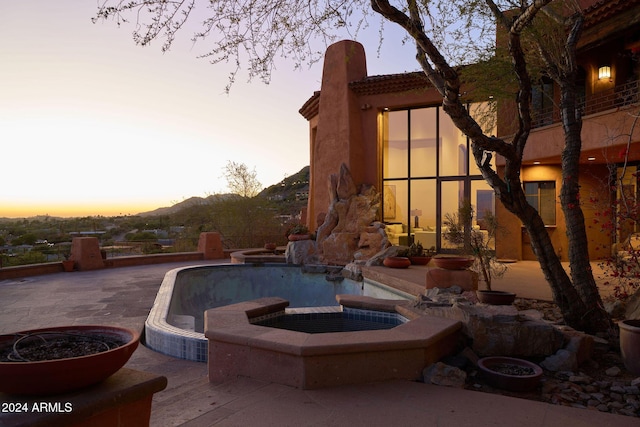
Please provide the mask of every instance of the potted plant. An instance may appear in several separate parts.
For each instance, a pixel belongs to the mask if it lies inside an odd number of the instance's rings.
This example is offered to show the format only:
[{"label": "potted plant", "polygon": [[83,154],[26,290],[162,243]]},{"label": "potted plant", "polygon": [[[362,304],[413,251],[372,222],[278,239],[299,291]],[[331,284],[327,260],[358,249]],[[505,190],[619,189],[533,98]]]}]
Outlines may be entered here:
[{"label": "potted plant", "polygon": [[606,300],[614,306],[618,305],[624,310],[615,314],[616,317],[626,317],[626,319],[620,320],[617,324],[619,328],[619,343],[621,356],[627,370],[640,376],[640,319],[633,319],[638,315],[633,313],[633,308],[638,306],[637,302],[640,297],[640,252],[640,248],[629,243],[622,246],[622,250],[599,264],[604,280],[603,285],[613,286],[613,292]]},{"label": "potted plant", "polygon": [[287,229],[286,235],[289,241],[310,240],[310,235],[309,230],[307,226],[302,224],[296,224]]},{"label": "potted plant", "polygon": [[70,251],[67,251],[63,252],[64,259],[62,262],[63,268],[65,272],[71,272],[74,270],[75,266],[75,261],[70,259]]},{"label": "potted plant", "polygon": [[406,252],[406,254],[410,261],[414,265],[427,265],[436,252],[434,246],[426,250],[423,248],[422,244],[418,242],[419,243],[412,243],[409,248]]},{"label": "potted plant", "polygon": [[506,271],[506,266],[495,258],[492,242],[495,242],[495,236],[499,229],[496,219],[491,211],[486,211],[482,219],[485,230],[480,230],[472,228],[472,220],[474,216],[474,209],[469,200],[465,199],[462,203],[456,214],[445,214],[444,225],[447,229],[443,234],[444,239],[460,247],[462,252],[469,253],[473,260],[471,268],[478,273],[481,279],[485,284],[487,290],[478,290],[476,293],[479,300],[484,303],[501,305],[514,303],[516,294],[509,292],[491,290],[492,278],[501,277]]},{"label": "potted plant", "polygon": [[640,375],[640,319],[628,319],[618,322],[620,334],[619,336],[621,356],[625,366],[628,371],[636,375]]}]

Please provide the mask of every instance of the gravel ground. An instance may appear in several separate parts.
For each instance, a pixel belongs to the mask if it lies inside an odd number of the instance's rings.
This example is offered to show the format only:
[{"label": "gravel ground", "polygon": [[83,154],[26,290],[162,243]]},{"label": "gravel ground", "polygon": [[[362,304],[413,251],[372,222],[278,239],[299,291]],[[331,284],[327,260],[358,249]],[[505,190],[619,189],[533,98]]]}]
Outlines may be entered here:
[{"label": "gravel ground", "polygon": [[[640,417],[640,378],[626,370],[619,351],[618,341],[607,343],[596,343],[592,359],[582,364],[577,372],[552,372],[544,370],[541,386],[531,392],[511,392],[493,387],[484,380],[475,367],[467,368],[467,389],[516,397],[549,403],[637,417]],[[555,304],[543,301],[523,299],[516,299],[514,305],[520,310],[536,309],[542,313],[545,320],[562,325],[562,317],[558,308]]]}]

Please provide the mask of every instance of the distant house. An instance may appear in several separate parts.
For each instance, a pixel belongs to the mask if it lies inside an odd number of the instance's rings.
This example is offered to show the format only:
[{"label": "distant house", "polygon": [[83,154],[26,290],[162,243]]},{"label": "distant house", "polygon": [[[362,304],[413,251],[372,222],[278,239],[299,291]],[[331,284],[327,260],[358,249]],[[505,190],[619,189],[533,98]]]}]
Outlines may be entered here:
[{"label": "distant house", "polygon": [[[442,222],[445,214],[456,212],[461,199],[469,199],[475,208],[474,228],[483,228],[482,216],[485,211],[493,212],[508,232],[497,239],[496,250],[498,258],[535,259],[526,234],[518,220],[495,201],[493,191],[481,176],[470,153],[470,142],[454,125],[441,108],[442,99],[421,72],[376,76],[368,76],[364,49],[358,42],[340,41],[326,50],[321,87],[301,107],[300,114],[308,120],[310,131],[310,183],[306,223],[314,230],[329,207],[328,177],[338,172],[342,162],[348,166],[356,183],[374,184],[381,192],[383,203],[381,216],[396,243],[418,242],[444,250]],[[640,126],[633,127],[634,114],[638,114],[640,66],[640,0],[581,0],[587,19],[577,55],[581,69],[580,85],[584,99],[581,193],[608,201],[622,191],[638,196],[638,179],[640,163]],[[558,201],[561,178],[560,158],[564,140],[558,109],[559,92],[552,83],[543,81],[536,89],[532,101],[535,124],[527,145],[521,174],[529,202],[541,213],[557,252],[563,260],[567,259],[566,229]],[[612,238],[595,227],[589,228],[590,254],[594,259],[607,255],[612,246],[638,231],[635,226]],[[513,106],[506,103],[498,109],[496,135],[507,138],[512,131]],[[615,186],[623,160],[628,160],[623,187]],[[592,221],[596,212],[596,205],[585,203],[586,221]],[[494,156],[492,161],[500,172],[503,160]],[[473,111],[481,102],[468,105]]]},{"label": "distant house", "polygon": [[158,239],[162,238],[163,239],[168,238],[168,233],[166,230],[156,229],[146,229],[141,231],[143,232],[141,233],[146,233],[155,235]]},{"label": "distant house", "polygon": [[98,236],[106,233],[106,231],[76,231],[72,232],[69,232],[69,235],[77,237],[85,237]]}]

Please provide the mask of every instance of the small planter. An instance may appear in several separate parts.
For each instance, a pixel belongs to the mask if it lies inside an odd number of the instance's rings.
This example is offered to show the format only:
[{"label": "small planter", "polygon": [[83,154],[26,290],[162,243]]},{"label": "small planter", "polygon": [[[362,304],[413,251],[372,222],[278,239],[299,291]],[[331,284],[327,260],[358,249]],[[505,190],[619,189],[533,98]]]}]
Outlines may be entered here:
[{"label": "small planter", "polygon": [[495,305],[509,305],[513,303],[515,299],[516,295],[515,293],[500,291],[479,290],[475,292],[478,299],[481,303]]},{"label": "small planter", "polygon": [[63,268],[65,272],[70,272],[74,271],[75,265],[75,261],[71,260],[63,260],[62,262]]},{"label": "small planter", "polygon": [[468,268],[474,263],[474,258],[464,257],[456,257],[438,256],[433,258],[433,261],[437,267],[444,269],[453,270],[463,270]]},{"label": "small planter", "polygon": [[[100,382],[118,371],[129,359],[137,347],[140,335],[136,331],[124,328],[107,326],[63,326],[18,332],[13,334],[0,335],[0,392],[23,395],[49,395],[72,391]],[[74,354],[81,348],[80,353],[89,353],[78,341],[86,343],[86,347],[93,346],[94,353],[76,356],[64,357],[63,350]],[[50,357],[54,351],[64,358],[54,359]],[[39,344],[43,350],[34,350]],[[25,361],[26,356],[31,360]],[[20,351],[15,353],[17,347]]]},{"label": "small planter", "polygon": [[412,265],[426,265],[430,262],[431,258],[432,257],[426,256],[409,256],[410,261]]},{"label": "small planter", "polygon": [[411,265],[411,261],[406,257],[386,257],[383,262],[384,266],[391,268],[406,268],[410,266]]},{"label": "small planter", "polygon": [[291,241],[297,241],[308,240],[310,239],[310,235],[308,234],[291,234],[288,236],[288,240]]},{"label": "small planter", "polygon": [[625,366],[628,371],[636,375],[640,375],[640,319],[634,320],[624,320],[619,322],[618,324],[620,332],[620,348],[623,361]]},{"label": "small planter", "polygon": [[522,359],[507,357],[497,357],[486,357],[478,360],[478,367],[486,379],[492,386],[506,390],[515,391],[529,391],[535,389],[540,382],[543,372],[542,368],[538,365]]},{"label": "small planter", "polygon": [[277,245],[274,243],[265,243],[264,248],[266,250],[270,251],[274,251],[276,249]]}]

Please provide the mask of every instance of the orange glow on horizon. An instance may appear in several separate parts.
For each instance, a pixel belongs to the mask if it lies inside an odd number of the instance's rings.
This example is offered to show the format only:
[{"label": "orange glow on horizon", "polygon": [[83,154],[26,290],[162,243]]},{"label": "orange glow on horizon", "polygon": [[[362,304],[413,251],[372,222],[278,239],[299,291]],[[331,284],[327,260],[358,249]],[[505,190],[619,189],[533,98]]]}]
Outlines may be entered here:
[{"label": "orange glow on horizon", "polygon": [[80,204],[76,205],[70,204],[58,205],[46,204],[23,204],[17,205],[3,204],[0,208],[0,218],[26,218],[40,216],[61,217],[66,218],[77,217],[100,216],[109,217],[116,216],[135,215],[139,213],[151,211],[163,206],[159,204],[143,204],[136,206],[129,204]]}]

